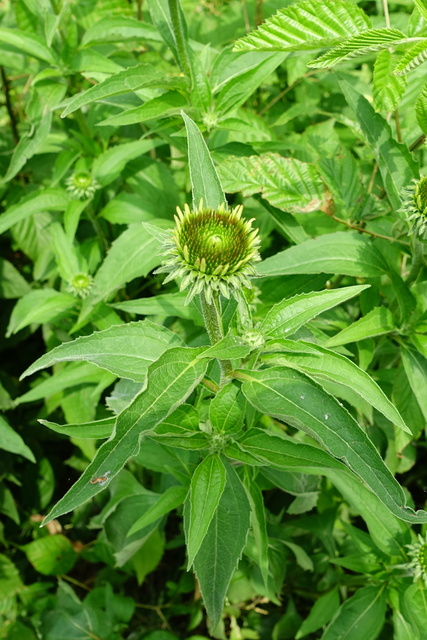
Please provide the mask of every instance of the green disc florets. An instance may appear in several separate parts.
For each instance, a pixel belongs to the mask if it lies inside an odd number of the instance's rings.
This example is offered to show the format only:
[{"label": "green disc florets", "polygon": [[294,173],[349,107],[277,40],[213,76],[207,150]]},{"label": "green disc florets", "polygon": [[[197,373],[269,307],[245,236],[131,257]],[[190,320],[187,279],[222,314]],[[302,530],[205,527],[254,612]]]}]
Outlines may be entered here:
[{"label": "green disc florets", "polygon": [[231,296],[238,298],[241,294],[242,287],[251,288],[249,277],[257,274],[253,264],[260,259],[258,249],[260,242],[257,229],[252,229],[252,220],[246,220],[241,217],[243,208],[240,204],[232,210],[227,210],[222,206],[216,210],[200,207],[193,212],[186,204],[183,212],[177,207],[176,226],[164,244],[165,260],[157,272],[169,273],[164,283],[181,277],[180,291],[189,287],[186,303],[203,291],[208,303],[212,302],[213,294],[220,293],[227,298]]},{"label": "green disc florets", "polygon": [[79,171],[72,174],[66,181],[67,189],[73,197],[80,199],[87,199],[91,197],[99,187],[99,185],[89,172],[85,171]]},{"label": "green disc florets", "polygon": [[412,223],[412,226],[409,233],[414,234],[424,235],[427,228],[427,177],[424,177],[419,180],[414,180],[412,184],[405,190],[406,197],[401,209],[406,215],[406,219]]},{"label": "green disc florets", "polygon": [[88,296],[91,292],[93,284],[93,279],[90,275],[83,273],[79,273],[74,275],[69,285],[68,290],[78,297],[84,298]]},{"label": "green disc florets", "polygon": [[418,534],[418,542],[411,545],[406,545],[408,549],[408,554],[411,559],[411,561],[408,566],[412,569],[415,581],[421,578],[427,587],[427,537],[425,538]]}]

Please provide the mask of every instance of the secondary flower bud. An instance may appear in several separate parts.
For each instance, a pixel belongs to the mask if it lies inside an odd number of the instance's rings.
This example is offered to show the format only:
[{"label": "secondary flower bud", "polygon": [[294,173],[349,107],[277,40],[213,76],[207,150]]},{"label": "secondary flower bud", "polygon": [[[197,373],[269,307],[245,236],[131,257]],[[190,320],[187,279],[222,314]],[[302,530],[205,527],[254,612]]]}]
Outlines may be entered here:
[{"label": "secondary flower bud", "polygon": [[401,209],[406,215],[406,219],[413,223],[409,233],[423,236],[427,228],[427,177],[423,177],[419,180],[414,180],[412,184],[405,189],[406,198]]},{"label": "secondary flower bud", "polygon": [[257,229],[252,229],[252,220],[245,220],[242,216],[243,207],[240,205],[228,211],[223,204],[218,210],[201,207],[193,211],[185,204],[184,211],[177,207],[176,226],[164,243],[165,259],[162,266],[156,273],[168,273],[165,283],[173,279],[181,278],[180,291],[189,288],[186,303],[190,302],[193,297],[203,291],[209,304],[212,302],[213,294],[220,293],[227,298],[231,296],[238,298],[241,294],[242,287],[251,288],[250,276],[256,275],[254,263],[260,259],[258,249],[260,242]]},{"label": "secondary flower bud", "polygon": [[67,190],[71,195],[73,197],[79,199],[87,199],[91,197],[99,187],[98,183],[88,171],[79,171],[74,173],[66,180]]}]

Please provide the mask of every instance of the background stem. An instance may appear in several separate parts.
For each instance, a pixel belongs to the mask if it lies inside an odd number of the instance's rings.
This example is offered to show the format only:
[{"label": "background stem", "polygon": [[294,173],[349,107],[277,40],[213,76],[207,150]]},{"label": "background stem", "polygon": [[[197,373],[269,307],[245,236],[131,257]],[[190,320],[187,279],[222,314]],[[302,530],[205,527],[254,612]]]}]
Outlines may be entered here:
[{"label": "background stem", "polygon": [[415,236],[414,238],[413,251],[412,262],[410,271],[405,281],[407,286],[411,286],[415,282],[423,267],[424,257],[424,242]]}]

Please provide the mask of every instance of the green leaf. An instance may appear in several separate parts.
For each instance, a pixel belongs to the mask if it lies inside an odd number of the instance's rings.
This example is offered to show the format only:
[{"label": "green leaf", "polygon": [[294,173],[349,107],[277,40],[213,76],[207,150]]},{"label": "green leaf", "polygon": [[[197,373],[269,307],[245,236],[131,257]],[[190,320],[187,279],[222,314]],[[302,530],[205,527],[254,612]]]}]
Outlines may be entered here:
[{"label": "green leaf", "polygon": [[396,76],[402,76],[406,74],[410,71],[416,68],[427,60],[427,39],[424,38],[408,49],[407,50],[393,70],[393,74]]},{"label": "green leaf", "polygon": [[344,465],[336,460],[325,451],[320,448],[298,442],[294,440],[272,432],[251,428],[239,439],[238,443],[229,445],[225,451],[226,455],[233,459],[248,463],[255,466],[271,466],[283,470],[290,470],[303,473],[316,474],[323,473],[325,469],[345,469]]},{"label": "green leaf", "polygon": [[54,322],[65,316],[77,304],[77,300],[72,294],[62,293],[52,289],[46,288],[44,289],[34,290],[19,299],[12,312],[5,336],[7,337],[34,323],[43,324],[50,322]]},{"label": "green leaf", "polygon": [[[110,439],[97,450],[95,457],[83,474],[68,492],[53,508],[45,519],[44,524],[74,509],[102,491],[104,486],[120,471],[129,458],[134,457],[139,451],[141,439],[151,431],[186,399],[203,376],[207,366],[207,361],[196,359],[202,350],[178,347],[169,350],[149,367],[147,388],[137,396],[134,400],[117,418],[115,429]],[[102,479],[94,483],[98,478]]]},{"label": "green leaf", "polygon": [[83,37],[81,45],[84,46],[90,44],[102,44],[106,42],[121,42],[129,40],[135,40],[141,42],[149,41],[160,42],[161,39],[156,29],[152,26],[146,23],[126,16],[115,14],[113,17],[106,16],[88,28]]},{"label": "green leaf", "polygon": [[29,159],[39,152],[50,132],[52,120],[52,112],[48,111],[41,121],[35,125],[33,127],[28,135],[21,138],[15,148],[7,171],[5,175],[2,179],[2,182],[7,182],[14,178],[17,174],[24,166]]},{"label": "green leaf", "polygon": [[305,0],[294,5],[286,7],[271,18],[267,19],[256,31],[238,40],[235,44],[235,51],[252,50],[308,51],[339,44],[343,39],[369,29],[371,25],[368,17],[357,5],[341,0],[325,0],[321,3],[311,0]]},{"label": "green leaf", "polygon": [[108,185],[120,175],[128,162],[143,155],[154,148],[158,142],[151,139],[141,140],[120,144],[111,147],[95,159],[92,168],[92,174],[98,180],[102,186]]},{"label": "green leaf", "polygon": [[36,462],[35,458],[31,450],[24,442],[20,435],[13,429],[9,425],[2,415],[0,415],[0,449],[16,454],[21,455],[32,462]]},{"label": "green leaf", "polygon": [[130,93],[138,90],[144,87],[153,86],[160,87],[172,84],[183,84],[183,79],[179,77],[167,77],[155,67],[149,64],[141,64],[129,68],[119,72],[87,90],[76,95],[69,101],[61,116],[63,118],[86,105],[114,96]]},{"label": "green leaf", "polygon": [[44,575],[61,575],[69,573],[73,567],[77,559],[77,555],[69,539],[62,535],[59,534],[55,535],[50,535],[40,538],[21,547],[30,562],[38,572]]},{"label": "green leaf", "polygon": [[161,325],[146,320],[112,327],[103,331],[96,332],[88,336],[82,336],[71,342],[65,342],[41,357],[22,374],[21,379],[58,362],[71,361],[84,361],[89,362],[118,376],[141,382],[145,382],[147,370],[150,364],[155,361],[169,348],[183,344],[180,337]]},{"label": "green leaf", "polygon": [[427,359],[416,350],[402,345],[401,354],[403,365],[412,390],[416,398],[425,420],[427,420],[427,395],[426,391],[427,387]]},{"label": "green leaf", "polygon": [[426,0],[414,0],[414,2],[419,11],[422,17],[423,16],[427,21],[427,7]]},{"label": "green leaf", "polygon": [[215,99],[215,111],[220,114],[224,114],[241,106],[265,80],[285,59],[285,54],[260,54],[258,64],[248,69],[244,67],[239,74],[234,74],[222,87]]},{"label": "green leaf", "polygon": [[173,54],[176,60],[178,56],[174,31],[170,14],[169,5],[168,0],[148,0],[147,3],[151,19],[156,28],[160,34],[163,40]]},{"label": "green leaf", "polygon": [[413,584],[404,592],[404,611],[407,617],[416,628],[418,628],[422,638],[424,637],[427,623],[427,591],[424,585],[420,580],[417,584]]},{"label": "green leaf", "polygon": [[70,282],[76,274],[77,274],[81,271],[79,263],[79,259],[77,253],[74,248],[72,240],[66,234],[62,225],[58,222],[54,222],[48,227],[51,235],[52,249],[55,255],[60,276],[66,282]]},{"label": "green leaf", "polygon": [[346,100],[356,117],[378,164],[386,192],[392,207],[397,210],[401,207],[401,193],[403,188],[409,184],[411,180],[418,177],[418,166],[413,159],[406,145],[397,142],[393,137],[390,127],[380,114],[376,113],[365,97],[360,94],[348,81],[338,75],[338,80]]},{"label": "green leaf", "polygon": [[427,85],[425,85],[422,90],[418,96],[415,106],[415,111],[418,124],[424,134],[427,134]]},{"label": "green leaf", "polygon": [[60,425],[43,419],[37,420],[43,425],[58,433],[72,437],[87,439],[103,439],[111,436],[115,423],[115,416],[85,423]]},{"label": "green leaf", "polygon": [[348,39],[344,42],[326,53],[315,60],[308,63],[308,67],[315,68],[330,68],[341,62],[355,57],[367,55],[367,54],[389,48],[393,44],[401,44],[407,41],[406,35],[395,29],[384,28],[382,29],[371,29],[367,30],[362,33]]},{"label": "green leaf", "polygon": [[364,316],[341,331],[326,342],[326,347],[334,347],[365,339],[370,337],[387,334],[396,330],[396,323],[393,315],[387,307],[376,307]]},{"label": "green leaf", "polygon": [[263,360],[271,364],[284,364],[302,371],[313,377],[318,381],[326,380],[343,385],[355,392],[380,412],[394,424],[406,432],[411,433],[400,414],[375,381],[364,371],[346,357],[316,344],[302,341],[295,342],[283,339],[268,342],[264,351],[279,351],[275,353],[263,356]]},{"label": "green leaf", "polygon": [[396,110],[401,98],[405,91],[407,84],[406,78],[398,78],[392,75],[395,62],[392,54],[388,49],[380,52],[375,63],[373,79],[373,94],[375,109],[379,111],[392,111]]},{"label": "green leaf", "polygon": [[245,490],[236,472],[228,463],[224,462],[227,475],[227,481],[219,503],[199,551],[194,561],[194,568],[212,628],[216,626],[220,618],[226,593],[235,569],[245,546],[250,524],[250,508]]},{"label": "green leaf", "polygon": [[385,588],[383,584],[380,586],[370,586],[364,587],[356,591],[354,595],[343,603],[322,636],[322,640],[358,640],[362,637],[366,640],[375,640],[378,636],[384,624],[387,600]]},{"label": "green leaf", "polygon": [[277,367],[262,371],[241,372],[238,377],[245,380],[242,389],[249,402],[259,411],[290,424],[321,443],[331,455],[344,461],[351,470],[365,482],[392,513],[401,519],[414,522],[427,521],[427,513],[423,511],[414,512],[409,507],[405,507],[405,495],[401,487],[385,465],[377,450],[362,429],[347,411],[331,396],[304,374],[293,370]]},{"label": "green leaf", "polygon": [[189,304],[185,306],[186,297],[186,293],[176,292],[178,293],[169,293],[151,297],[125,301],[111,304],[112,307],[130,313],[134,313],[138,315],[157,315],[163,317],[173,316],[179,318],[190,319],[195,320],[198,325],[203,322],[201,314],[193,301]]},{"label": "green leaf", "polygon": [[120,114],[112,116],[98,123],[98,126],[120,126],[133,124],[147,121],[151,119],[160,118],[164,118],[173,115],[178,115],[183,107],[187,104],[186,98],[180,93],[176,91],[169,91],[160,96],[153,98],[142,105],[132,109],[127,110]]},{"label": "green leaf", "polygon": [[34,34],[14,28],[12,29],[0,27],[0,42],[11,46],[24,53],[54,65],[55,63],[55,58],[50,48],[46,46],[44,40],[38,36]]},{"label": "green leaf", "polygon": [[278,229],[282,234],[282,235],[293,243],[298,244],[304,242],[309,237],[302,226],[296,220],[294,216],[287,211],[283,211],[273,206],[259,196],[255,194],[253,199],[257,200],[273,219]]},{"label": "green leaf", "polygon": [[[100,394],[107,387],[115,380],[115,376],[108,372],[100,369],[92,364],[80,362],[76,362],[66,366],[49,377],[43,377],[43,380],[24,394],[15,400],[16,407],[21,404],[47,398],[72,387],[76,387],[80,388],[85,385],[89,394],[93,396],[95,403],[98,402]],[[86,419],[91,421],[92,417]]]},{"label": "green leaf", "polygon": [[246,401],[239,387],[231,381],[220,389],[220,390],[212,400],[209,409],[209,420],[216,431],[226,433],[236,433],[242,428],[245,414]]},{"label": "green leaf", "polygon": [[258,556],[258,562],[265,587],[268,585],[269,568],[268,545],[268,540],[266,516],[262,492],[255,480],[251,478],[248,474],[245,474],[244,481],[244,485],[249,503],[251,508],[251,522],[253,533],[255,539]]},{"label": "green leaf", "polygon": [[338,490],[355,511],[360,514],[367,526],[371,537],[376,546],[387,555],[402,559],[406,558],[406,553],[405,545],[409,543],[411,538],[409,526],[390,512],[374,494],[363,485],[361,481],[357,482],[353,474],[349,472],[338,471],[330,469],[324,472]]},{"label": "green leaf", "polygon": [[171,511],[175,509],[183,503],[188,492],[188,488],[180,485],[175,485],[170,487],[159,497],[158,501],[145,512],[131,527],[127,535],[129,536],[151,524]]},{"label": "green leaf", "polygon": [[228,334],[211,347],[208,348],[200,357],[205,357],[223,359],[235,359],[242,358],[251,353],[252,347],[242,343],[239,338],[228,332]]},{"label": "green leaf", "polygon": [[382,256],[370,240],[363,236],[354,232],[336,232],[331,234],[326,234],[314,239],[310,239],[264,260],[257,268],[258,273],[263,276],[271,276],[301,274],[316,274],[320,272],[331,274],[347,275],[359,277],[375,277],[383,275],[387,270],[387,264]]},{"label": "green leaf", "polygon": [[15,224],[38,212],[45,211],[65,211],[69,202],[69,198],[64,190],[57,188],[50,188],[34,192],[23,198],[16,204],[8,208],[0,217],[0,234],[1,234]]},{"label": "green leaf", "polygon": [[188,524],[186,527],[186,539],[188,560],[187,565],[187,570],[190,569],[208,531],[212,520],[219,505],[221,497],[225,488],[227,475],[224,464],[218,455],[210,455],[199,464],[192,477],[189,498],[189,513]]},{"label": "green leaf", "polygon": [[155,267],[161,263],[162,258],[159,254],[160,241],[150,233],[146,224],[141,223],[130,225],[112,244],[106,257],[94,278],[93,289],[94,295],[84,301],[75,331],[79,326],[83,326],[90,315],[95,305],[117,289],[137,277],[145,276]]},{"label": "green leaf", "polygon": [[16,268],[8,261],[0,258],[0,298],[7,299],[12,299],[21,297],[28,293],[31,289],[31,287]]},{"label": "green leaf", "polygon": [[274,305],[267,314],[261,324],[260,331],[266,336],[270,338],[279,338],[287,334],[291,335],[313,318],[317,317],[321,313],[338,305],[361,293],[364,289],[369,288],[369,285],[361,285],[332,290],[327,290],[319,292],[303,293],[282,301]]},{"label": "green leaf", "polygon": [[327,593],[319,597],[311,609],[307,617],[303,622],[294,639],[298,640],[309,634],[313,633],[328,623],[338,608],[340,603],[339,593],[337,587]]},{"label": "green leaf", "polygon": [[194,209],[198,207],[202,200],[205,207],[214,209],[218,209],[220,205],[227,202],[222,189],[221,183],[211,157],[209,150],[205,141],[197,126],[191,118],[185,113],[181,112],[186,127],[188,146],[188,157],[192,189],[192,200]]},{"label": "green leaf", "polygon": [[285,211],[293,213],[306,213],[320,209],[325,204],[325,192],[323,184],[314,166],[292,158],[286,158],[274,153],[257,156],[243,157],[236,157],[232,156],[223,161],[218,168],[221,181],[227,193],[243,192],[241,194],[248,197],[259,192],[271,205]]}]

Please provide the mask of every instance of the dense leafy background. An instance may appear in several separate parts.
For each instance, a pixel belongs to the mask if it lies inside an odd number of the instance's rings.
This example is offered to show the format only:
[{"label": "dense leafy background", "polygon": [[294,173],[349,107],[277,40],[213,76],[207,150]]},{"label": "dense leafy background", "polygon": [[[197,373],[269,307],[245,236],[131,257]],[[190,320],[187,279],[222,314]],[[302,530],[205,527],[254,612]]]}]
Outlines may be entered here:
[{"label": "dense leafy background", "polygon": [[[181,25],[181,40],[165,0],[4,0],[0,6],[1,121],[0,180],[0,412],[0,543],[0,637],[14,639],[202,639],[210,634],[199,587],[209,585],[213,565],[222,568],[217,582],[226,588],[242,546],[244,553],[230,584],[222,620],[213,633],[220,638],[388,638],[424,640],[427,626],[426,589],[408,567],[407,545],[423,530],[412,513],[403,518],[401,501],[418,510],[425,506],[426,476],[427,366],[426,281],[422,244],[414,239],[400,209],[403,190],[424,171],[427,97],[423,62],[427,57],[427,3],[423,0],[379,1],[185,0],[175,18]],[[269,342],[262,361],[274,368],[253,374],[240,372],[243,395],[231,384],[209,408],[213,385],[192,391],[208,367],[208,383],[219,376],[202,354],[207,339],[198,301],[185,306],[185,294],[151,273],[160,263],[160,233],[172,226],[175,207],[201,198],[220,205],[223,188],[230,204],[241,203],[261,234],[262,261],[251,306]],[[91,462],[113,429],[115,419],[143,387],[148,369],[157,381],[156,418],[186,399],[139,451],[131,435],[142,425],[119,417],[125,461],[130,451],[137,454],[106,488],[90,484]],[[312,443],[323,414],[346,423],[348,441],[370,442],[372,467],[383,457],[389,470],[387,491],[356,450],[349,464],[378,495]],[[220,457],[200,455],[208,442],[197,426],[208,421],[229,436],[246,412],[247,431],[238,446],[230,442],[227,457],[248,464],[243,475]],[[290,420],[283,402],[276,407],[279,381],[286,378],[298,397],[314,408],[302,431]],[[66,182],[76,172],[89,172],[96,184],[92,197],[74,198]],[[94,283],[84,300],[69,285],[79,272],[92,277]],[[183,502],[190,485],[193,512],[205,510],[206,531],[197,527]],[[206,587],[202,595],[210,611],[221,616],[222,598]],[[62,498],[85,470],[82,499]],[[294,442],[280,438],[284,432],[306,448],[292,471]],[[246,358],[250,349],[230,341],[222,347],[238,357]],[[333,425],[320,438],[325,448],[334,453]],[[186,570],[185,536],[198,578]],[[220,180],[203,181],[212,174],[201,130]],[[230,423],[221,415],[220,406],[234,407]],[[171,383],[174,395],[162,400],[161,389]],[[224,309],[225,321],[232,326],[233,304]],[[402,494],[391,481],[396,474],[406,493]],[[142,399],[137,414],[151,417]],[[50,511],[52,520],[42,529],[39,524]],[[306,374],[323,386],[306,385]],[[342,408],[323,389],[339,397]],[[209,485],[210,503],[203,503]]]}]

